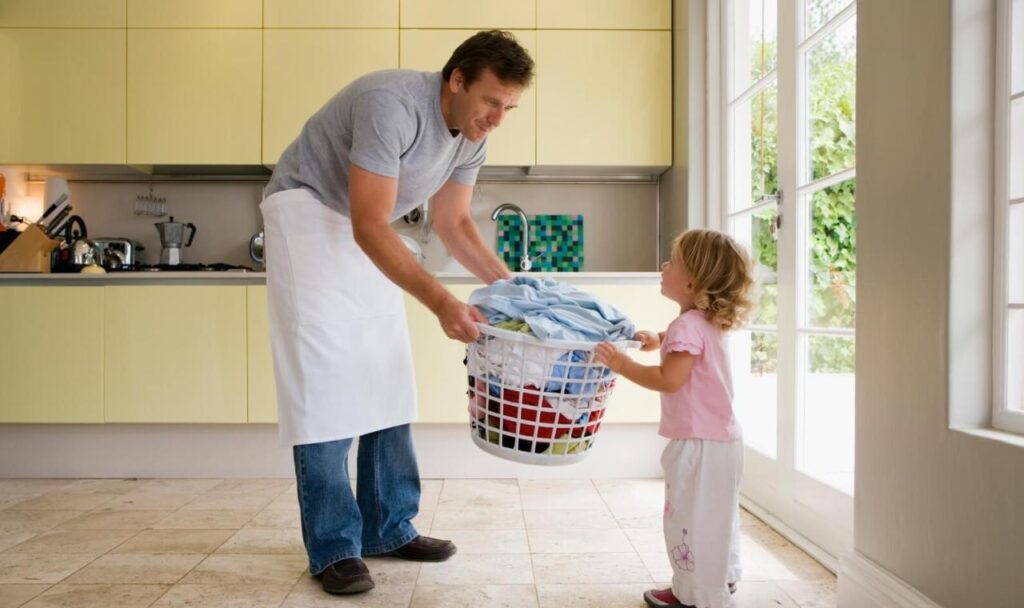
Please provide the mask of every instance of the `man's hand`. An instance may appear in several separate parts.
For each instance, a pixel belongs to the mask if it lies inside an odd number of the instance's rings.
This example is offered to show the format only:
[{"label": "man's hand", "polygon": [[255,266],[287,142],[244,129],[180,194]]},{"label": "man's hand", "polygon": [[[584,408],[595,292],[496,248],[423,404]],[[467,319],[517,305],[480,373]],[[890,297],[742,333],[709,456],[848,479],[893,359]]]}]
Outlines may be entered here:
[{"label": "man's hand", "polygon": [[604,365],[612,370],[613,372],[620,373],[630,359],[624,352],[620,351],[608,342],[602,342],[595,347],[594,356],[595,361]]},{"label": "man's hand", "polygon": [[486,323],[486,318],[473,306],[461,302],[455,298],[451,298],[440,309],[437,314],[440,323],[446,335],[450,338],[466,343],[473,343],[478,337],[480,332],[476,325],[477,321]]}]

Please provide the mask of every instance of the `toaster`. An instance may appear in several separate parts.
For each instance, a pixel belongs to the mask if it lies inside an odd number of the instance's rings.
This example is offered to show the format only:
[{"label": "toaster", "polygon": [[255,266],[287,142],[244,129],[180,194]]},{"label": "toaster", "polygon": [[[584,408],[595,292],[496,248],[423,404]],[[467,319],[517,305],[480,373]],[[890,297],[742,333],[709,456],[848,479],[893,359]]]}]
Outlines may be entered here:
[{"label": "toaster", "polygon": [[126,266],[130,267],[140,263],[139,253],[145,249],[138,241],[124,238],[96,238],[90,239],[95,244],[97,263],[109,270],[115,270]]}]

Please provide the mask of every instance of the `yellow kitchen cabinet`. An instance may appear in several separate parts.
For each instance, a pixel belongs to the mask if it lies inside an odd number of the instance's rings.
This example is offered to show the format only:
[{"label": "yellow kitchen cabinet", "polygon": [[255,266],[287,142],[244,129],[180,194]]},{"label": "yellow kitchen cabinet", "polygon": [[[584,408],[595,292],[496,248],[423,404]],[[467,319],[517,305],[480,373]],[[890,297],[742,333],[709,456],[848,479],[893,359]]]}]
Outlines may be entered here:
[{"label": "yellow kitchen cabinet", "polygon": [[458,28],[481,29],[533,29],[536,23],[536,0],[445,0],[441,2],[434,0],[401,0],[400,9],[401,28]]},{"label": "yellow kitchen cabinet", "polygon": [[103,287],[55,286],[0,286],[0,318],[5,319],[3,345],[0,349],[0,367],[4,380],[0,396],[0,423],[103,423],[103,297]]},{"label": "yellow kitchen cabinet", "polygon": [[[511,111],[498,129],[488,136],[487,166],[509,166],[535,165],[537,90],[536,86],[530,86],[521,95],[519,107]],[[402,68],[429,71],[441,71],[456,47],[475,32],[471,30],[403,30],[401,32],[401,45],[400,64]],[[519,30],[512,32],[523,47],[535,58],[536,32]]]},{"label": "yellow kitchen cabinet", "polygon": [[329,99],[351,81],[371,71],[398,67],[398,29],[365,30],[353,29],[268,29],[263,32],[265,68],[263,78],[263,164],[275,164],[283,151],[299,133],[305,121]]},{"label": "yellow kitchen cabinet", "polygon": [[[418,422],[433,423],[467,422],[467,379],[466,368],[462,362],[465,357],[465,345],[447,337],[441,328],[436,316],[416,299],[406,294],[406,309],[414,362],[418,403]],[[457,298],[464,302],[468,299],[470,293],[481,285],[445,285]]]},{"label": "yellow kitchen cabinet", "polygon": [[361,0],[264,0],[264,28],[399,28],[399,0],[376,0],[372,2]]},{"label": "yellow kitchen cabinet", "polygon": [[0,27],[37,28],[125,28],[126,0],[0,0]]},{"label": "yellow kitchen cabinet", "polygon": [[560,31],[538,30],[537,35],[537,165],[669,166],[672,162],[672,114],[671,31]]},{"label": "yellow kitchen cabinet", "polygon": [[[467,404],[467,376],[464,364],[465,346],[446,337],[433,314],[411,296],[406,296],[406,306],[412,344],[419,404],[419,423],[460,423],[468,421]],[[577,288],[617,307],[635,323],[638,330],[663,331],[678,314],[678,306],[660,295],[660,285],[655,281],[637,283],[577,284]],[[624,379],[618,379],[605,420],[612,422],[657,422],[660,417],[660,393],[642,388]],[[445,285],[459,300],[466,301],[473,290],[482,284]],[[643,364],[652,365],[659,361],[659,352],[644,353],[634,350],[630,354]]]},{"label": "yellow kitchen cabinet", "polygon": [[130,164],[261,164],[261,122],[262,32],[258,29],[128,29],[127,157]]},{"label": "yellow kitchen cabinet", "polygon": [[125,29],[39,29],[0,29],[0,71],[4,85],[0,100],[0,164],[119,164],[125,162]]},{"label": "yellow kitchen cabinet", "polygon": [[248,396],[247,407],[247,422],[252,423],[277,423],[276,394],[270,340],[266,286],[246,286],[247,310],[247,391]]},{"label": "yellow kitchen cabinet", "polygon": [[[679,306],[660,294],[660,284],[654,281],[650,283],[634,284],[616,284],[582,285],[578,287],[614,306],[634,322],[637,330],[649,330],[657,333],[665,330],[670,322],[678,316]],[[616,382],[616,387],[610,399],[604,420],[615,423],[624,422],[657,422],[660,418],[660,393],[646,389],[620,377]],[[635,349],[630,351],[630,356],[643,365],[656,365],[660,360],[659,351],[643,352]]]},{"label": "yellow kitchen cabinet", "polygon": [[104,307],[105,417],[107,422],[133,423],[150,422],[177,423],[245,423],[247,419],[246,388],[246,286],[165,285],[153,286],[106,286]]},{"label": "yellow kitchen cabinet", "polygon": [[262,0],[127,0],[127,27],[135,28],[261,28],[263,20],[262,7]]},{"label": "yellow kitchen cabinet", "polygon": [[672,0],[537,0],[537,29],[563,29],[672,30]]}]

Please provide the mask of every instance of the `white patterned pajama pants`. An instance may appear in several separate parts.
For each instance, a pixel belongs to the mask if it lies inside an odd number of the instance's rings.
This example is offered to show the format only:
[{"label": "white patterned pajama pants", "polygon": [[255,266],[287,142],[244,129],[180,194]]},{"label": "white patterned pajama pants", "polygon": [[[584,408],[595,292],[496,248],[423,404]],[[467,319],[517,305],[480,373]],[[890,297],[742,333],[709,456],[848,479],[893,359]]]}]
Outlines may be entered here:
[{"label": "white patterned pajama pants", "polygon": [[726,608],[732,605],[727,584],[740,579],[738,495],[743,465],[743,440],[717,441],[697,439],[672,439],[662,454],[662,464],[665,478],[664,533],[667,551],[674,573],[672,583],[673,593],[681,603],[699,608]]}]

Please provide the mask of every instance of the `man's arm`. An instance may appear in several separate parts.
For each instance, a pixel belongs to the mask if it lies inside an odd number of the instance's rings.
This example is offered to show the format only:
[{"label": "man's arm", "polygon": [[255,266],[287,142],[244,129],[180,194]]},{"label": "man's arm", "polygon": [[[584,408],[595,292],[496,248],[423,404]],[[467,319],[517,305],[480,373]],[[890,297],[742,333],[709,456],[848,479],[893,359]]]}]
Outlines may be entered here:
[{"label": "man's arm", "polygon": [[511,278],[511,274],[504,263],[491,248],[485,245],[477,227],[470,214],[470,209],[473,187],[449,179],[432,198],[433,212],[433,227],[444,243],[448,251],[455,259],[486,284],[492,284],[495,280]]},{"label": "man's arm", "polygon": [[349,194],[354,235],[357,244],[390,280],[415,297],[437,316],[447,336],[466,343],[474,341],[480,333],[474,322],[485,320],[475,308],[459,301],[417,262],[390,225],[389,219],[397,199],[398,180],[371,173],[351,163],[349,174]]}]

